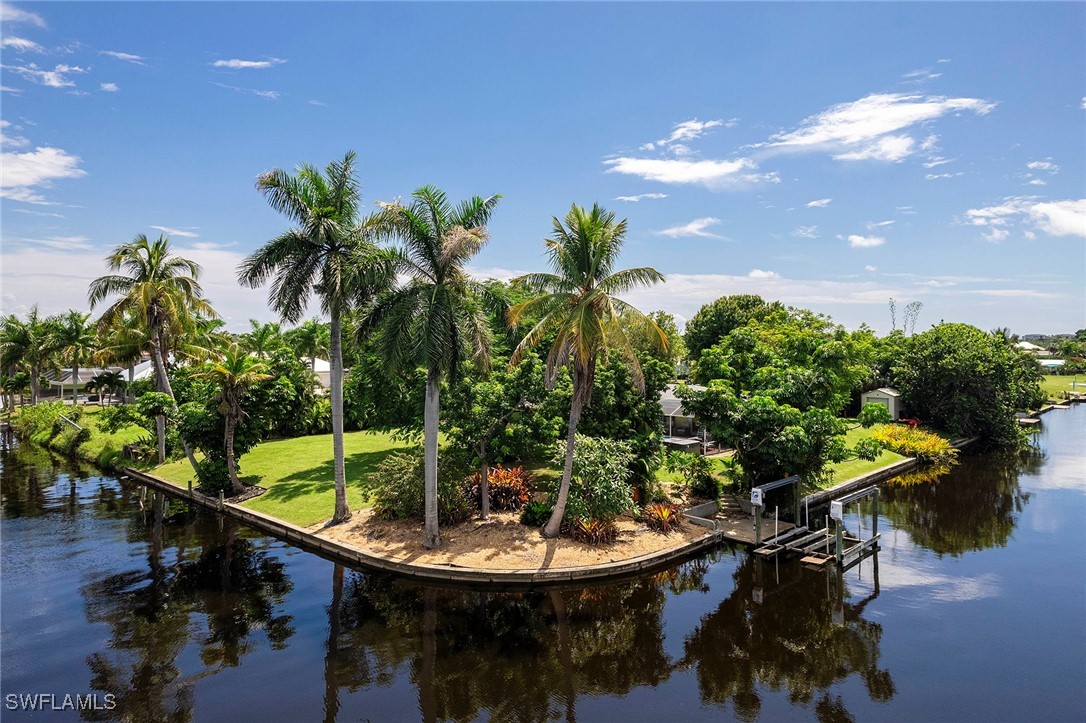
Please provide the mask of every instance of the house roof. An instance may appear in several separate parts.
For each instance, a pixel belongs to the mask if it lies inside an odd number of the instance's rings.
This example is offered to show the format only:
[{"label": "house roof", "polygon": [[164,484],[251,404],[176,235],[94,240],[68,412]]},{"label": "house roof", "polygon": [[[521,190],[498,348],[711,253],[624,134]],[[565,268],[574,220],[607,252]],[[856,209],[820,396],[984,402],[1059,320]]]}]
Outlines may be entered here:
[{"label": "house roof", "polygon": [[1014,345],[1016,348],[1028,351],[1047,351],[1045,348],[1029,342],[1025,341],[1020,341]]},{"label": "house roof", "polygon": [[900,392],[894,389],[885,387],[872,390],[863,393],[863,396],[871,395],[876,393],[892,397],[900,397]]},{"label": "house roof", "polygon": [[[661,396],[659,402],[662,412],[665,417],[688,417],[693,416],[682,407],[682,402],[679,398],[675,396],[675,389],[680,385],[674,384],[668,384]],[[699,385],[687,384],[689,388],[696,391],[704,391],[707,387]]]}]

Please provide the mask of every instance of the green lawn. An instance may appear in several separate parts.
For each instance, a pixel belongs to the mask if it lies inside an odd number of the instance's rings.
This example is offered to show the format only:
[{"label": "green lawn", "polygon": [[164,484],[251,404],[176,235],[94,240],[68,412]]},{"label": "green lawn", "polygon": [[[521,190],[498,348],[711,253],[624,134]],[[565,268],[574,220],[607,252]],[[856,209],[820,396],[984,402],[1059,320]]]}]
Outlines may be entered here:
[{"label": "green lawn", "polygon": [[1041,384],[1049,399],[1062,399],[1062,392],[1072,390],[1071,383],[1075,382],[1077,391],[1086,392],[1086,375],[1082,374],[1076,375],[1044,375]]},{"label": "green lawn", "polygon": [[[858,460],[853,460],[830,465],[833,475],[832,479],[823,487],[828,487],[866,473],[871,472],[906,458],[903,456],[884,449],[874,461]],[[850,447],[862,439],[871,437],[877,427],[865,428],[860,427],[849,431],[846,435],[846,442]]]},{"label": "green lawn", "polygon": [[[300,526],[308,526],[330,518],[334,509],[334,486],[332,456],[332,438],[330,434],[265,442],[257,446],[240,459],[243,483],[264,486],[268,491],[259,497],[241,504],[247,507]],[[373,432],[353,432],[344,435],[348,502],[352,510],[370,505],[367,477],[391,451],[409,448],[409,444],[392,440],[390,434]],[[187,459],[156,467],[152,473],[180,485],[195,477]]]}]

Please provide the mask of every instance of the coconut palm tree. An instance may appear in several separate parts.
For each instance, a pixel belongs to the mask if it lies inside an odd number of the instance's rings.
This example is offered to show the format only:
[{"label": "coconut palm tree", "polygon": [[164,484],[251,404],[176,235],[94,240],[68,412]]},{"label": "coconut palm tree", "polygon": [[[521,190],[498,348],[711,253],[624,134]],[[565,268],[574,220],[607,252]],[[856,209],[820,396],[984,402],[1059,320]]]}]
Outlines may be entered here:
[{"label": "coconut palm tree", "polygon": [[40,394],[40,378],[43,371],[53,368],[58,345],[57,341],[58,317],[42,317],[36,304],[30,310],[25,321],[13,315],[7,315],[0,326],[0,367],[7,368],[22,367],[30,374],[31,404],[37,404]]},{"label": "coconut palm tree", "polygon": [[484,366],[489,363],[490,331],[484,302],[493,299],[489,289],[470,278],[465,266],[490,238],[485,226],[501,196],[485,198],[476,196],[453,207],[444,192],[430,185],[415,190],[411,205],[385,204],[379,231],[399,239],[403,245],[399,253],[399,269],[409,277],[404,284],[379,298],[358,331],[361,338],[372,328],[378,328],[377,348],[387,367],[397,372],[423,365],[427,373],[424,420],[425,546],[430,549],[440,545],[437,506],[437,473],[440,385],[444,377],[456,378],[467,356]]},{"label": "coconut palm tree", "polygon": [[330,317],[330,368],[334,473],[336,500],[332,524],[344,522],[352,516],[347,503],[343,442],[343,396],[342,317],[349,310],[390,285],[395,273],[388,256],[380,252],[366,239],[371,222],[359,220],[360,188],[354,173],[355,154],[349,151],[342,160],[329,163],[323,171],[307,163],[299,167],[296,176],[277,168],[257,178],[256,186],[275,210],[285,215],[295,225],[265,244],[242,262],[238,272],[239,283],[254,288],[274,278],[268,302],[284,321],[296,324],[302,317],[313,294],[318,298],[322,312]]},{"label": "coconut palm tree", "polygon": [[[111,325],[99,320],[98,325],[99,348],[93,359],[98,366],[122,365],[127,367],[127,386],[134,382],[134,367],[151,350],[149,334],[137,315],[129,312],[118,318],[113,319]],[[131,402],[128,394],[124,401]]]},{"label": "coconut palm tree", "polygon": [[245,490],[238,477],[234,454],[234,436],[236,425],[244,415],[241,403],[241,396],[246,388],[260,381],[270,378],[267,365],[247,352],[234,345],[223,354],[222,358],[212,364],[211,369],[199,375],[211,379],[220,387],[215,399],[219,404],[219,411],[223,414],[225,426],[224,441],[227,468],[234,494],[241,494]]},{"label": "coconut palm tree", "polygon": [[74,310],[70,310],[59,319],[56,340],[61,359],[72,368],[72,405],[76,406],[78,390],[80,366],[92,358],[97,349],[97,337],[94,325],[89,323],[90,315]]},{"label": "coconut palm tree", "polygon": [[[134,316],[147,333],[147,341],[155,371],[156,390],[174,398],[167,371],[170,352],[178,345],[194,314],[215,317],[215,311],[204,298],[198,280],[201,269],[197,263],[174,254],[170,248],[169,239],[161,235],[152,243],[141,233],[132,242],[118,246],[105,258],[111,271],[120,272],[96,278],[90,285],[88,297],[92,309],[111,296],[119,296],[103,313],[100,323],[106,327],[117,326],[126,315]],[[165,418],[161,415],[156,419],[159,464],[165,462]],[[195,469],[195,461],[186,442],[186,453]]]},{"label": "coconut palm tree", "polygon": [[282,336],[280,323],[271,322],[262,324],[254,319],[250,319],[250,331],[241,335],[240,344],[247,351],[261,358],[268,358],[277,349],[283,346],[284,342]]},{"label": "coconut palm tree", "polygon": [[89,381],[87,385],[88,390],[95,389],[100,395],[104,392],[108,392],[108,402],[105,406],[112,406],[113,392],[124,389],[125,385],[123,376],[120,371],[110,370],[105,370],[93,376]]},{"label": "coconut palm tree", "polygon": [[322,354],[326,354],[329,346],[329,328],[316,317],[303,322],[297,327],[287,332],[286,336],[297,356],[309,358],[311,365],[311,372],[315,372],[315,362],[317,357]]},{"label": "coconut palm tree", "polygon": [[576,430],[583,408],[590,403],[598,357],[612,349],[619,351],[628,362],[635,387],[644,392],[644,380],[636,353],[624,329],[631,324],[640,324],[662,348],[666,349],[667,337],[652,320],[615,295],[663,281],[665,277],[649,266],[616,271],[615,267],[627,230],[626,220],[616,222],[615,215],[595,204],[590,212],[574,204],[563,221],[553,217],[553,237],[544,240],[553,273],[530,274],[517,278],[536,295],[512,307],[507,318],[514,327],[530,314],[540,319],[527,333],[512,354],[509,365],[516,365],[528,350],[545,338],[554,335],[546,361],[548,385],[553,385],[559,369],[572,363],[573,388],[564,468],[556,506],[543,531],[544,537],[553,538],[559,534],[569,494]]}]

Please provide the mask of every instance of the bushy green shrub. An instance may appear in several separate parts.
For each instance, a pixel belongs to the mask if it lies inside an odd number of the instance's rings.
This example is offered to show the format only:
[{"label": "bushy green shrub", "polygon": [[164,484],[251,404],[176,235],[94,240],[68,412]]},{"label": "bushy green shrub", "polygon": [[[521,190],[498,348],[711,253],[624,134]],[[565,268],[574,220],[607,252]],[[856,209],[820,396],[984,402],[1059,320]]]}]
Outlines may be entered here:
[{"label": "bushy green shrub", "polygon": [[[370,487],[374,489],[373,508],[376,515],[385,519],[424,518],[424,453],[420,447],[410,451],[393,453],[387,456],[373,473],[368,476]],[[439,455],[437,475],[438,479],[438,510],[439,522],[443,524],[456,524],[470,518],[473,508],[467,474],[461,462],[452,455]]]},{"label": "bushy green shrub", "polygon": [[[634,457],[629,443],[608,439],[576,435],[573,468],[564,521],[571,523],[578,520],[612,521],[622,514],[634,509],[635,505],[629,480],[631,473],[629,466]],[[563,466],[565,457],[565,443],[557,443],[554,463]],[[549,491],[549,504],[553,507],[557,499],[558,481],[554,480]]]},{"label": "bushy green shrub", "polygon": [[529,502],[523,507],[520,518],[521,524],[532,527],[541,527],[546,524],[553,512],[553,505],[543,502],[534,502]]},{"label": "bushy green shrub", "polygon": [[40,443],[46,442],[51,435],[53,427],[66,408],[63,402],[52,402],[48,403],[42,403],[22,408],[18,417],[14,418],[12,425],[21,437],[32,439],[37,436],[46,435],[42,440],[34,439]]},{"label": "bushy green shrub", "polygon": [[[532,492],[529,477],[522,466],[508,467],[498,465],[489,469],[487,477],[490,508],[497,511],[514,511],[520,509],[530,500]],[[470,478],[472,500],[477,507],[481,509],[481,472],[476,471]]]},{"label": "bushy green shrub", "polygon": [[711,499],[718,499],[720,492],[720,482],[712,475],[712,461],[704,456],[695,453],[674,451],[668,454],[666,464],[669,472],[680,474],[686,487],[699,496]]},{"label": "bushy green shrub", "polygon": [[226,497],[234,495],[233,486],[228,473],[227,463],[224,457],[209,457],[201,460],[197,463],[196,473],[200,491],[207,495],[216,496],[222,491]]}]

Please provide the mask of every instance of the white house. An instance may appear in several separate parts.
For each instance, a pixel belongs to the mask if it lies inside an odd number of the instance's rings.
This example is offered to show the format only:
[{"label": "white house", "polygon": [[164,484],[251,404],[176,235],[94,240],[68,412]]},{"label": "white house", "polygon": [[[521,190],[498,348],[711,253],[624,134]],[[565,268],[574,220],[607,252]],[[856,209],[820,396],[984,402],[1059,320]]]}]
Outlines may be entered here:
[{"label": "white house", "polygon": [[869,403],[873,403],[882,404],[888,408],[892,420],[899,420],[901,411],[900,394],[897,390],[885,387],[866,392],[861,395],[861,407]]}]

